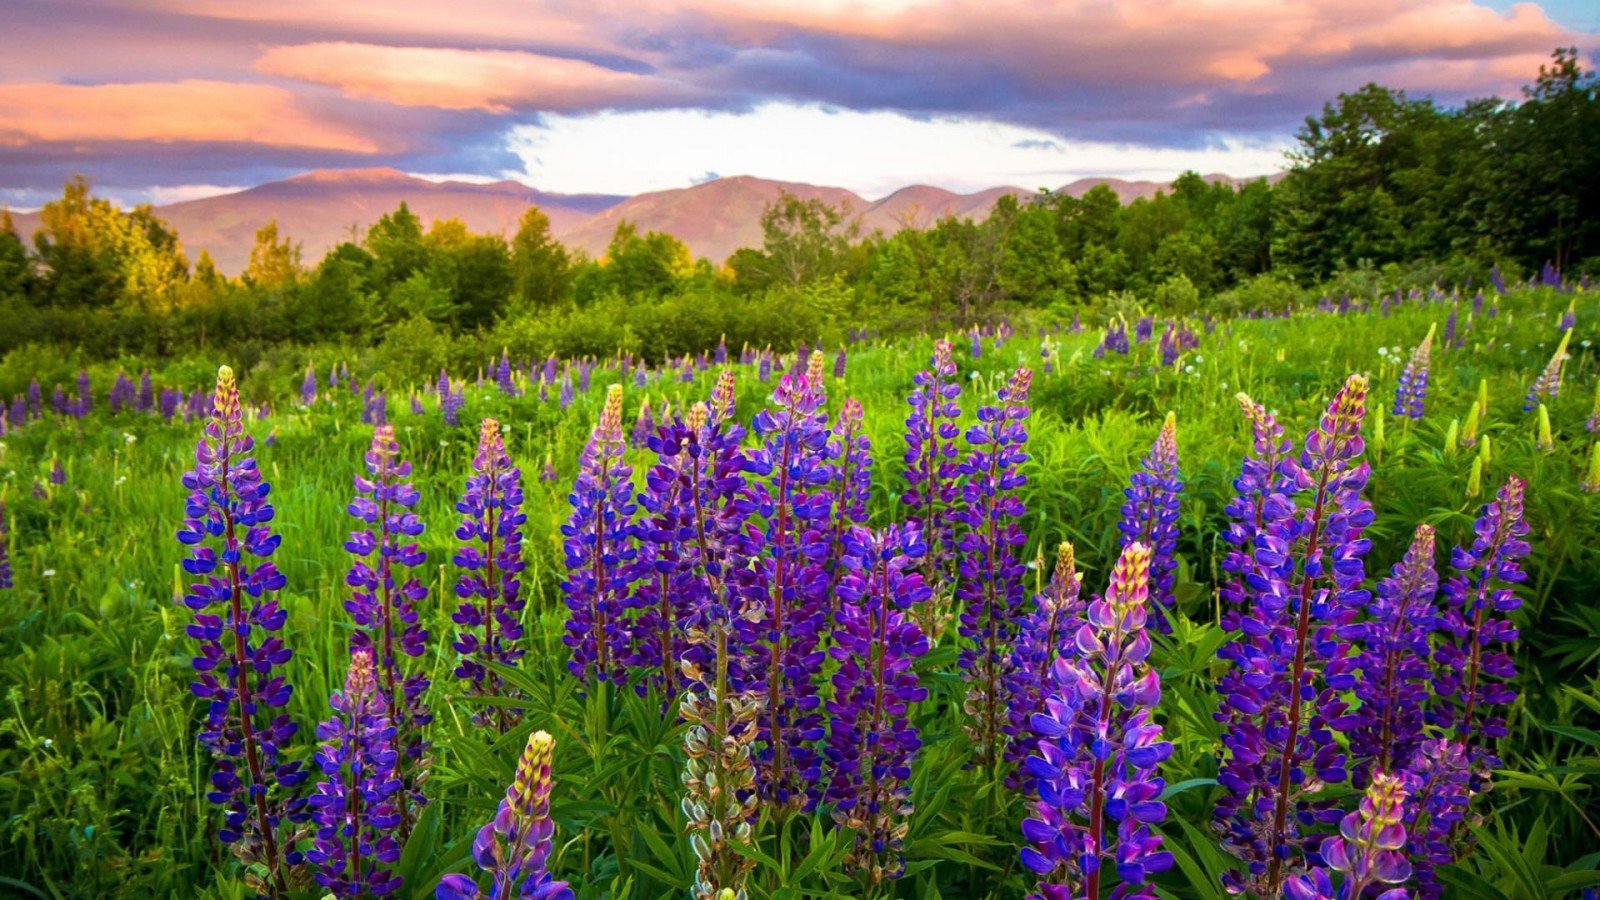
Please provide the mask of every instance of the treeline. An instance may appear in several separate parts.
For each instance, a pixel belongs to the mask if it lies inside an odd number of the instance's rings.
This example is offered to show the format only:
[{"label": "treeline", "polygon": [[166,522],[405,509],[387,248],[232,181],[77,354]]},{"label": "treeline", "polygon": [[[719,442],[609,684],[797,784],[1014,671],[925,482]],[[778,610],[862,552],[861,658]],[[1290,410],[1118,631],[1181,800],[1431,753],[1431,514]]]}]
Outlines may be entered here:
[{"label": "treeline", "polygon": [[1340,97],[1306,122],[1279,183],[1211,184],[1188,172],[1161,195],[1123,205],[1109,188],[1098,187],[1079,198],[1044,191],[1028,199],[1003,198],[985,220],[950,219],[892,235],[860,234],[848,212],[787,196],[763,215],[763,243],[717,264],[694,258],[681,240],[622,222],[600,259],[570,252],[552,238],[545,215],[530,208],[512,237],[472,233],[456,219],[424,223],[404,205],[313,264],[270,222],[260,230],[246,270],[237,278],[224,277],[204,253],[190,262],[177,235],[146,206],[121,212],[76,178],[41,213],[41,226],[31,244],[0,218],[0,381],[49,359],[169,358],[225,350],[235,360],[294,362],[295,346],[329,344],[366,354],[393,377],[418,377],[446,364],[480,361],[504,345],[525,356],[605,354],[621,349],[652,358],[704,349],[725,335],[730,344],[783,345],[858,328],[888,330],[962,325],[1031,310],[1064,316],[1140,307],[1168,314],[1284,306],[1313,289],[1358,293],[1436,279],[1481,279],[1495,263],[1511,276],[1551,263],[1570,274],[1600,269],[1600,105],[1595,74],[1583,69],[1574,50],[1560,50],[1518,101],[1487,99],[1448,109],[1374,84]]}]

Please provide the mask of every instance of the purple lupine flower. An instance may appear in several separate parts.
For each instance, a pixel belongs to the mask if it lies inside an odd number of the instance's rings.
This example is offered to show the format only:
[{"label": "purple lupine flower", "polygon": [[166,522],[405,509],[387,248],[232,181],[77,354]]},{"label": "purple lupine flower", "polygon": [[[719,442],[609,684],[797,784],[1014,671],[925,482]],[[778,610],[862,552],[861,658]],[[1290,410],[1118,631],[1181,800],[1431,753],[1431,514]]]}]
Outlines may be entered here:
[{"label": "purple lupine flower", "polygon": [[[1408,790],[1400,778],[1378,771],[1360,801],[1359,809],[1342,817],[1339,833],[1323,842],[1321,854],[1327,866],[1294,876],[1285,882],[1283,896],[1291,900],[1360,900],[1366,896],[1377,900],[1407,900],[1409,894],[1402,888],[1386,886],[1402,884],[1410,878],[1413,870],[1406,853],[1407,837],[1404,821]],[[1341,873],[1341,882],[1336,891],[1329,871]]]},{"label": "purple lupine flower", "polygon": [[841,344],[833,362],[833,376],[835,380],[843,380],[846,374],[847,358],[845,346]]},{"label": "purple lupine flower", "polygon": [[464,391],[454,391],[446,370],[441,368],[435,390],[438,397],[439,407],[446,425],[453,427],[459,426],[459,412],[464,403]]},{"label": "purple lupine flower", "polygon": [[51,484],[57,486],[64,485],[67,479],[66,472],[59,458],[60,457],[52,457],[51,467],[48,473],[48,479]]},{"label": "purple lupine flower", "polygon": [[1474,526],[1474,540],[1470,547],[1456,546],[1451,555],[1452,574],[1443,582],[1444,608],[1442,630],[1448,638],[1437,647],[1433,705],[1429,719],[1447,730],[1450,737],[1465,744],[1474,768],[1493,768],[1499,763],[1489,744],[1506,735],[1505,721],[1496,709],[1507,707],[1517,696],[1511,682],[1515,676],[1515,664],[1506,649],[1517,640],[1518,633],[1508,616],[1522,604],[1514,588],[1527,578],[1518,561],[1529,553],[1528,526],[1523,517],[1525,483],[1515,475],[1509,477],[1494,499],[1484,505]]},{"label": "purple lupine flower", "polygon": [[1561,389],[1564,364],[1567,357],[1567,349],[1572,332],[1564,331],[1556,350],[1547,365],[1536,378],[1525,397],[1524,412],[1532,411],[1544,400],[1558,398]]},{"label": "purple lupine flower", "polygon": [[73,411],[73,415],[78,418],[82,418],[90,413],[92,409],[92,396],[90,379],[86,370],[80,369],[77,378],[76,386],[77,390],[76,397],[76,404]]},{"label": "purple lupine flower", "polygon": [[999,768],[1004,740],[1003,727],[1010,698],[1005,695],[1024,591],[1022,582],[1025,566],[1017,556],[1026,539],[1018,522],[1026,510],[1017,492],[1028,480],[1019,469],[1029,458],[1025,451],[1031,371],[1019,368],[998,392],[995,402],[977,410],[978,423],[965,432],[970,451],[960,465],[964,505],[953,517],[962,526],[955,547],[960,558],[956,597],[964,603],[960,616],[960,634],[973,644],[961,651],[960,666],[969,685],[964,706],[972,722],[968,727],[978,764]]},{"label": "purple lupine flower", "polygon": [[578,474],[570,500],[573,510],[562,530],[567,575],[561,586],[570,612],[563,641],[572,651],[569,670],[587,686],[609,682],[624,683],[630,636],[627,616],[636,550],[632,538],[632,521],[636,506],[631,485],[631,468],[625,462],[621,423],[623,398],[621,385],[611,385],[602,412],[580,457]]},{"label": "purple lupine flower", "polygon": [[135,388],[132,382],[123,371],[119,370],[108,395],[108,407],[111,413],[118,413],[126,406],[132,404],[135,394]]},{"label": "purple lupine flower", "polygon": [[772,359],[770,350],[761,351],[758,366],[758,380],[764,383],[770,381],[772,373]]},{"label": "purple lupine flower", "polygon": [[547,454],[546,458],[538,476],[538,480],[542,483],[555,483],[559,477],[554,465],[551,457]]},{"label": "purple lupine flower", "polygon": [[1590,413],[1585,422],[1584,429],[1591,433],[1600,433],[1600,380],[1597,380],[1595,389],[1594,398]]},{"label": "purple lupine flower", "polygon": [[37,378],[30,379],[27,389],[27,405],[30,418],[38,418],[42,412],[42,392]]},{"label": "purple lupine flower", "polygon": [[977,360],[981,358],[982,352],[982,345],[980,335],[978,330],[974,329],[971,334],[970,339],[970,355],[973,360]]},{"label": "purple lupine flower", "polygon": [[753,476],[750,499],[766,526],[750,578],[762,592],[762,620],[754,627],[745,662],[766,703],[759,725],[758,760],[762,798],[781,809],[813,805],[818,795],[819,768],[815,744],[823,735],[816,679],[825,657],[818,645],[827,603],[822,567],[808,552],[828,520],[831,505],[828,485],[834,473],[826,460],[826,429],[820,352],[804,371],[798,365],[780,377],[769,406],[754,417],[752,429],[763,445],[751,454],[747,469]]},{"label": "purple lupine flower", "polygon": [[864,413],[861,403],[854,398],[846,398],[827,444],[826,458],[831,462],[832,476],[829,487],[831,506],[828,528],[827,557],[823,565],[828,578],[829,621],[837,611],[837,600],[833,589],[841,576],[846,548],[846,535],[851,527],[865,525],[868,517],[867,505],[871,495],[871,469],[872,461],[870,440],[861,432]]},{"label": "purple lupine flower", "polygon": [[1025,761],[1037,752],[1038,738],[1031,725],[1032,714],[1042,711],[1051,683],[1051,674],[1056,660],[1080,625],[1084,609],[1080,598],[1081,580],[1076,570],[1074,548],[1069,542],[1059,544],[1056,563],[1050,582],[1035,598],[1036,607],[1021,625],[1017,639],[1009,685],[1009,721],[1005,729],[1009,740],[1005,757],[1013,766],[1006,783],[1030,796],[1036,796],[1033,779],[1026,770]]},{"label": "purple lupine flower", "polygon": [[[749,559],[760,551],[760,533],[746,525],[750,512],[747,473],[751,463],[741,444],[746,431],[733,419],[735,396],[733,371],[723,370],[717,381],[704,425],[687,431],[678,447],[664,443],[662,465],[668,465],[685,484],[679,494],[687,499],[687,506],[651,515],[640,524],[652,540],[663,530],[688,537],[660,545],[679,572],[688,575],[680,581],[680,607],[688,607],[682,630],[688,645],[680,655],[686,674],[691,665],[704,672],[724,671],[727,682],[717,695],[725,698],[754,688],[742,654],[716,656],[714,635],[692,640],[696,627],[719,632],[725,625],[741,643],[759,640],[754,615],[764,607],[765,586],[745,577]],[[691,409],[690,424],[699,425],[699,414]],[[704,692],[714,687],[703,682],[692,686]]]},{"label": "purple lupine flower", "polygon": [[28,421],[29,417],[24,396],[18,395],[13,398],[8,412],[9,420],[13,429],[20,427]]},{"label": "purple lupine flower", "polygon": [[513,378],[513,368],[510,362],[507,348],[503,348],[501,356],[495,369],[495,379],[496,385],[500,392],[507,396],[517,396],[517,390]]},{"label": "purple lupine flower", "polygon": [[1158,604],[1155,625],[1163,634],[1171,631],[1170,617],[1175,613],[1174,583],[1177,564],[1176,551],[1178,533],[1179,499],[1184,483],[1180,478],[1175,413],[1169,412],[1151,449],[1131,478],[1130,487],[1126,489],[1119,528],[1123,536],[1123,544],[1140,543],[1152,549],[1150,596]]},{"label": "purple lupine flower", "polygon": [[632,602],[637,609],[627,666],[644,676],[638,680],[640,691],[652,683],[660,687],[669,703],[680,692],[681,678],[682,635],[709,588],[696,570],[698,541],[706,524],[699,504],[707,498],[700,492],[705,438],[711,415],[706,403],[695,403],[686,419],[675,418],[662,425],[646,442],[659,460],[646,473],[645,488],[637,495],[644,514],[632,528],[632,535],[637,541],[633,580],[638,586]]},{"label": "purple lupine flower", "polygon": [[941,339],[935,342],[931,367],[914,376],[914,388],[907,400],[911,408],[906,421],[907,448],[904,459],[907,488],[901,497],[908,520],[917,521],[928,550],[923,561],[924,576],[934,594],[922,626],[930,637],[937,640],[943,631],[948,587],[952,580],[954,555],[954,512],[960,496],[958,448],[961,386],[957,380],[950,341]]},{"label": "purple lupine flower", "polygon": [[4,503],[0,501],[0,590],[9,589],[14,586],[13,575],[8,553],[8,535],[9,531]]},{"label": "purple lupine flower", "polygon": [[827,705],[830,727],[825,752],[830,773],[826,796],[833,804],[834,822],[856,832],[855,846],[845,861],[870,887],[899,877],[904,871],[904,839],[909,828],[911,760],[921,745],[919,733],[909,718],[909,707],[927,697],[912,667],[914,660],[927,652],[927,639],[906,614],[929,595],[914,561],[926,551],[914,522],[874,532],[857,524],[846,534],[845,574],[837,589],[842,601],[830,654],[840,665],[832,677],[834,697]]},{"label": "purple lupine flower", "polygon": [[1431,326],[1423,341],[1416,346],[1400,374],[1392,412],[1395,416],[1419,420],[1423,417],[1429,379],[1430,353],[1434,330]]},{"label": "purple lupine flower", "polygon": [[207,798],[225,809],[218,838],[244,860],[265,865],[267,891],[283,894],[286,867],[300,863],[286,826],[304,819],[303,802],[293,795],[308,774],[281,752],[297,728],[284,711],[293,690],[281,673],[273,673],[293,656],[278,635],[287,618],[275,597],[286,581],[270,559],[282,540],[269,530],[274,511],[267,499],[269,491],[251,454],[253,442],[245,430],[233,371],[225,365],[218,372],[214,412],[195,448],[196,467],[182,477],[189,494],[177,541],[190,548],[182,567],[193,578],[181,600],[195,615],[186,632],[199,645],[192,663],[198,674],[190,690],[207,705],[198,740],[215,759]]},{"label": "purple lupine flower", "polygon": [[713,359],[715,364],[719,366],[725,365],[728,360],[728,350],[725,335],[721,335],[714,353]]},{"label": "purple lupine flower", "polygon": [[355,557],[345,580],[353,595],[344,603],[356,626],[349,643],[353,652],[371,652],[382,713],[392,730],[391,742],[399,758],[393,771],[403,790],[395,799],[400,839],[408,837],[418,809],[427,802],[421,788],[428,745],[423,731],[434,719],[423,698],[430,682],[422,666],[410,661],[422,658],[429,635],[420,624],[416,605],[427,596],[427,588],[413,572],[427,557],[414,540],[423,533],[423,523],[414,511],[420,495],[410,482],[411,462],[398,460],[399,448],[392,425],[379,425],[364,460],[367,474],[354,477],[356,496],[346,511],[367,526],[351,533],[344,548]]},{"label": "purple lupine flower", "polygon": [[1411,792],[1408,806],[1409,838],[1407,850],[1418,887],[1417,896],[1431,900],[1442,896],[1443,887],[1436,874],[1436,868],[1453,863],[1456,857],[1454,835],[1468,814],[1474,777],[1465,746],[1455,741],[1438,738],[1424,741],[1404,774]]},{"label": "purple lupine flower", "polygon": [[484,893],[470,876],[459,874],[444,875],[436,889],[436,900],[474,900],[480,896],[493,900],[571,900],[573,894],[566,882],[554,881],[547,867],[555,825],[549,814],[554,738],[545,731],[533,732],[517,765],[515,776],[493,819],[481,828],[473,844],[473,857],[478,866],[492,877],[489,889]]},{"label": "purple lupine flower", "polygon": [[1575,310],[1575,298],[1565,310],[1560,319],[1558,325],[1559,329],[1565,331],[1571,330],[1575,325],[1576,321]]},{"label": "purple lupine flower", "polygon": [[1369,474],[1360,429],[1366,408],[1367,380],[1352,374],[1332,400],[1317,427],[1309,433],[1298,459],[1284,456],[1271,472],[1260,471],[1262,444],[1277,456],[1273,428],[1257,422],[1256,455],[1245,463],[1240,498],[1230,505],[1230,541],[1245,554],[1244,536],[1254,531],[1249,560],[1230,559],[1230,569],[1242,578],[1229,591],[1243,606],[1230,612],[1227,622],[1241,633],[1218,653],[1231,664],[1221,683],[1224,757],[1217,780],[1226,791],[1215,812],[1224,847],[1245,865],[1224,878],[1229,890],[1277,897],[1286,880],[1312,865],[1323,835],[1309,831],[1310,826],[1338,822],[1339,810],[1316,796],[1318,786],[1346,780],[1344,752],[1332,731],[1348,708],[1336,687],[1354,665],[1338,632],[1366,602],[1363,559],[1370,543],[1361,536],[1374,515],[1361,494]]},{"label": "purple lupine flower", "polygon": [[[466,681],[469,696],[508,696],[500,676],[487,668],[486,664],[514,665],[522,656],[520,615],[526,600],[521,595],[520,575],[524,568],[521,529],[526,517],[522,510],[521,472],[508,457],[497,420],[483,419],[472,473],[455,508],[463,517],[454,535],[461,543],[452,560],[462,570],[454,590],[461,603],[451,619],[460,627],[452,647],[462,656],[453,674]],[[497,706],[475,714],[474,721],[481,728],[492,724],[504,733],[521,712]]]},{"label": "purple lupine flower", "polygon": [[1091,602],[1069,648],[1054,664],[1044,710],[1030,717],[1039,753],[1026,761],[1039,795],[1021,829],[1026,842],[1020,861],[1041,880],[1034,900],[1099,899],[1108,867],[1123,883],[1111,896],[1155,898],[1146,878],[1173,866],[1173,854],[1161,850],[1162,837],[1151,829],[1165,818],[1166,808],[1160,797],[1166,785],[1157,768],[1173,751],[1152,715],[1161,694],[1159,674],[1148,664],[1151,642],[1146,630],[1150,549],[1136,542],[1124,548],[1113,570],[1106,595]]},{"label": "purple lupine flower", "polygon": [[53,412],[62,415],[67,415],[70,411],[65,391],[60,384],[56,384],[53,389],[51,397],[51,405]]},{"label": "purple lupine flower", "polygon": [[304,378],[301,387],[301,404],[308,407],[314,405],[317,398],[317,387],[318,383],[312,363],[308,361]]},{"label": "purple lupine flower", "polygon": [[1351,751],[1358,761],[1353,768],[1352,784],[1365,789],[1373,772],[1398,772],[1411,764],[1424,739],[1424,704],[1429,699],[1431,638],[1439,623],[1434,603],[1439,581],[1434,568],[1435,533],[1431,525],[1419,525],[1405,555],[1379,583],[1363,619],[1340,628],[1340,636],[1358,649],[1353,676],[1353,692],[1362,705],[1336,728],[1347,735]]},{"label": "purple lupine flower", "polygon": [[560,384],[559,401],[560,407],[563,411],[567,410],[572,404],[574,400],[574,389],[570,371],[563,372]]},{"label": "purple lupine flower", "polygon": [[1141,316],[1135,323],[1135,331],[1134,336],[1136,344],[1142,344],[1151,340],[1153,336],[1153,319],[1149,316]]},{"label": "purple lupine flower", "polygon": [[333,715],[318,726],[316,763],[323,775],[309,800],[317,836],[305,859],[316,868],[315,881],[335,897],[385,896],[399,889],[404,880],[391,869],[399,861],[400,845],[393,834],[402,818],[394,803],[402,784],[395,774],[394,728],[385,712],[385,701],[376,689],[373,658],[369,648],[354,649],[345,686],[330,698]]},{"label": "purple lupine flower", "polygon": [[[628,446],[637,447],[644,447],[655,428],[655,421],[651,412],[649,398],[645,397],[642,401],[641,406],[628,439]],[[610,402],[610,392],[606,401]]]}]

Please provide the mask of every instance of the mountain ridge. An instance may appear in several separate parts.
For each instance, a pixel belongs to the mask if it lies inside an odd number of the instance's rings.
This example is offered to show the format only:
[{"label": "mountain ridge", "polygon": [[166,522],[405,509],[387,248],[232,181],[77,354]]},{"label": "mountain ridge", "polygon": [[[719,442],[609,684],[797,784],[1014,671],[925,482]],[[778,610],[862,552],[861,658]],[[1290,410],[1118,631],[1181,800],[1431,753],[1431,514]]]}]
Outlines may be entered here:
[{"label": "mountain ridge", "polygon": [[[892,233],[906,227],[926,227],[947,216],[982,220],[1002,196],[1030,197],[1035,191],[1015,186],[998,186],[964,194],[928,184],[910,184],[872,202],[849,189],[741,175],[716,178],[687,187],[629,195],[549,193],[514,180],[485,182],[421,178],[389,167],[312,170],[228,193],[158,205],[155,214],[175,229],[192,261],[205,249],[222,272],[236,274],[245,268],[257,228],[275,219],[281,233],[301,244],[303,260],[312,265],[341,241],[357,238],[372,223],[404,202],[426,225],[437,219],[459,218],[474,232],[494,232],[510,238],[527,207],[537,205],[550,220],[552,234],[570,248],[597,257],[603,254],[618,223],[626,218],[643,231],[663,231],[682,239],[696,256],[720,262],[739,248],[761,245],[760,215],[784,192],[847,209],[858,220],[862,233]],[[1169,183],[1086,176],[1054,190],[1078,198],[1097,185],[1106,185],[1125,203],[1170,189]],[[28,236],[38,229],[37,213],[12,213],[18,232]],[[1202,177],[1208,182],[1239,185],[1252,181],[1214,173]]]}]

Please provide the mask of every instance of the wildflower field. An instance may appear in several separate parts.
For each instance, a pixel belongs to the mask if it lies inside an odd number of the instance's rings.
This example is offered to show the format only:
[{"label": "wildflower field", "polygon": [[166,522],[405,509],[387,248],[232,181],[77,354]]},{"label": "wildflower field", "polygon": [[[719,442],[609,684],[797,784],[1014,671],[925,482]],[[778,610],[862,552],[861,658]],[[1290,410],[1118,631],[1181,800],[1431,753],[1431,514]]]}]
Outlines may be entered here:
[{"label": "wildflower field", "polygon": [[1089,323],[1028,320],[980,331],[666,360],[495,360],[426,385],[393,384],[336,360],[305,372],[96,371],[74,385],[41,385],[6,405],[0,448],[0,893],[16,896],[769,897],[1579,897],[1600,886],[1600,365],[1600,300],[1584,286],[1545,281],[1326,301],[1281,315]]}]

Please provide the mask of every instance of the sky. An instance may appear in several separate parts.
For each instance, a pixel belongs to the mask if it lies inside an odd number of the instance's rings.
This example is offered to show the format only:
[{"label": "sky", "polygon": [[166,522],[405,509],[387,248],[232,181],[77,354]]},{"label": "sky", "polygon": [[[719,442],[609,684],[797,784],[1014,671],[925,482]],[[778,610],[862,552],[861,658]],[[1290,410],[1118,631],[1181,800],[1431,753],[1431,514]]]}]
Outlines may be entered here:
[{"label": "sky", "polygon": [[1600,50],[1600,3],[1590,0],[1513,3],[1472,0],[881,0],[404,0],[382,3],[360,0],[0,0],[6,38],[0,60],[0,203],[27,209],[57,195],[65,178],[82,172],[101,194],[129,203],[194,199],[318,168],[392,167],[431,178],[516,179],[546,191],[630,194],[739,174],[841,186],[875,198],[911,182],[967,191],[998,185],[1051,188],[1084,176],[1168,179],[1186,169],[1249,176],[1277,171],[1300,123],[1335,95],[1374,81],[1449,104],[1484,96],[1515,97],[1557,46],[1578,46],[1590,68]]}]

